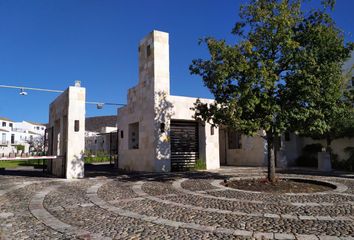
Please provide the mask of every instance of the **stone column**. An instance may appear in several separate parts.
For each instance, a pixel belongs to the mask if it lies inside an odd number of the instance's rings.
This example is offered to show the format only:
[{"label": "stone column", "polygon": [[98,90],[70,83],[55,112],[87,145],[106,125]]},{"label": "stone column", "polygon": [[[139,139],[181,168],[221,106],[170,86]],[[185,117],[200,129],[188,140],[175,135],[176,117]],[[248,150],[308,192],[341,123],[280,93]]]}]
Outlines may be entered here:
[{"label": "stone column", "polygon": [[330,153],[326,152],[318,152],[318,170],[325,172],[329,172],[332,171],[331,162]]},{"label": "stone column", "polygon": [[[85,148],[85,89],[78,86],[74,87],[70,87],[60,95],[50,104],[49,119],[49,127],[54,127],[54,132],[53,137],[55,137],[48,142],[54,142],[54,146],[53,153],[62,158],[54,159],[53,162],[51,172],[56,176],[61,177],[66,176],[67,179],[84,178],[84,166],[83,155]],[[62,161],[66,161],[64,165]]]}]

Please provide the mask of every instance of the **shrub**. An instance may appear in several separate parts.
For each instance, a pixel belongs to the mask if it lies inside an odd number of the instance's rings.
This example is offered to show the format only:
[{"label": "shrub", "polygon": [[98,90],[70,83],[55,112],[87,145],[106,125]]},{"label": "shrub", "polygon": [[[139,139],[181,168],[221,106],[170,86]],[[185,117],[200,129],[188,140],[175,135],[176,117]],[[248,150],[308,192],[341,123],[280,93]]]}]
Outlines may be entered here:
[{"label": "shrub", "polygon": [[23,145],[16,145],[16,150],[19,151],[24,151],[25,150],[25,146]]},{"label": "shrub", "polygon": [[309,167],[318,167],[317,154],[317,153],[322,151],[323,145],[318,143],[319,144],[310,144],[305,146],[302,150],[302,154],[297,160],[297,164],[298,166]]},{"label": "shrub", "polygon": [[195,163],[195,165],[194,169],[197,170],[204,170],[206,169],[206,165],[205,161],[201,160],[202,159],[197,159]]},{"label": "shrub", "polygon": [[354,171],[354,147],[348,147],[343,150],[350,155],[348,159],[339,161],[338,158],[331,158],[332,167],[335,169],[339,170],[350,171]]}]

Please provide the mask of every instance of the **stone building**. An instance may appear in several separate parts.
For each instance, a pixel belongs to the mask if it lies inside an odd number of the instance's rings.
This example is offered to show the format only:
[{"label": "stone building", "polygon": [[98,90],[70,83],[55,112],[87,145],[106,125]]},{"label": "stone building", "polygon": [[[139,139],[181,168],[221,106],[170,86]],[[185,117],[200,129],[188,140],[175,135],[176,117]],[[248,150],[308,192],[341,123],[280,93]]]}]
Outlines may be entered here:
[{"label": "stone building", "polygon": [[[221,165],[244,166],[267,166],[267,144],[262,129],[253,137],[242,135],[226,127],[214,128],[208,123],[195,121],[193,117],[194,113],[191,109],[198,98],[170,95],[169,46],[169,33],[154,31],[139,42],[139,83],[128,91],[127,105],[118,110],[118,117],[119,141],[119,167],[128,170],[161,172],[185,169],[191,166],[198,160],[205,162],[207,169],[217,169]],[[279,138],[276,166],[284,168],[297,165],[296,159],[302,154],[303,147],[318,141],[297,136],[293,133]],[[340,159],[348,157],[344,152],[345,147],[354,145],[352,139],[339,139],[332,142],[334,151],[339,155]],[[200,99],[201,102],[210,103],[215,100],[209,99]]]},{"label": "stone building", "polygon": [[[11,154],[29,153],[32,149],[29,147],[35,142],[43,144],[46,125],[41,123],[37,123],[28,121],[16,122],[4,117],[0,117],[0,155],[5,156]],[[22,150],[18,151],[18,146],[24,147]]]},{"label": "stone building", "polygon": [[[192,97],[174,96],[170,94],[169,47],[169,33],[154,31],[139,42],[139,83],[134,87],[129,89],[127,105],[118,110],[119,146],[119,167],[124,169],[140,171],[154,171],[158,172],[182,170],[191,166],[198,160],[205,162],[207,169],[216,169],[220,167],[220,161],[225,164],[245,164],[258,165],[264,163],[264,140],[260,137],[254,137],[242,138],[236,134],[229,133],[224,128],[220,133],[221,137],[219,141],[219,129],[213,127],[208,123],[195,121],[193,117],[194,113],[191,108],[197,99]],[[212,103],[213,99],[199,99],[205,103]],[[244,146],[247,152],[240,147]],[[233,139],[232,144],[228,139]],[[242,144],[237,143],[242,140]]]},{"label": "stone building", "polygon": [[[158,172],[171,171],[171,168],[187,167],[188,164],[195,161],[199,158],[203,158],[206,162],[208,169],[219,168],[218,143],[218,131],[215,130],[212,136],[209,125],[195,122],[192,117],[193,113],[188,107],[192,107],[196,99],[187,97],[174,96],[170,96],[169,48],[169,37],[167,33],[157,31],[153,31],[139,43],[139,82],[137,86],[129,89],[127,105],[118,110],[119,146],[119,167],[125,169],[141,171],[154,171]],[[180,135],[178,146],[170,136]],[[202,99],[207,102],[212,100]],[[182,143],[187,141],[191,144]],[[179,127],[179,130],[173,131]],[[182,156],[185,160],[182,162]]]}]

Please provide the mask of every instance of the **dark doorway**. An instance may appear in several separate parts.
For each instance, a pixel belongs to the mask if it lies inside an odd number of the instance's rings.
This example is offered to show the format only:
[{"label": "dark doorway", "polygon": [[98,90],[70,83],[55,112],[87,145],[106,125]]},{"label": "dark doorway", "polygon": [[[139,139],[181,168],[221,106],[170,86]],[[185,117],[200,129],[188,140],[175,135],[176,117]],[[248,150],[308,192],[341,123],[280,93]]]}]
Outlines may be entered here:
[{"label": "dark doorway", "polygon": [[172,120],[171,123],[171,171],[183,171],[188,170],[194,167],[196,161],[199,157],[199,145],[198,123],[194,121],[184,121]]}]

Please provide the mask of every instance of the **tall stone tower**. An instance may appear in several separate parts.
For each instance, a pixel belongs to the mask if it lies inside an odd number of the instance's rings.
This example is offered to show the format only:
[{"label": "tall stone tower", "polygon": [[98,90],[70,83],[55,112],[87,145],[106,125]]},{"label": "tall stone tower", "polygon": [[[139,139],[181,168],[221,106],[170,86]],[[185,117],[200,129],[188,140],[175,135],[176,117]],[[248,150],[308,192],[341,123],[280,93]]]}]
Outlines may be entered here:
[{"label": "tall stone tower", "polygon": [[164,91],[168,96],[170,91],[169,50],[169,37],[168,33],[158,31],[154,30],[150,34],[140,41],[139,48],[139,83],[149,88],[145,90],[151,90],[157,92]]},{"label": "tall stone tower", "polygon": [[169,132],[170,117],[169,112],[172,108],[168,101],[170,90],[169,63],[169,38],[168,33],[157,31],[153,31],[139,42],[139,84],[128,91],[128,105],[118,110],[118,128],[120,129],[119,152],[119,167],[129,169],[160,172],[161,171],[170,171],[170,144],[168,136]]},{"label": "tall stone tower", "polygon": [[146,93],[153,97],[153,132],[154,142],[153,140],[154,158],[154,171],[170,171],[170,152],[169,131],[170,119],[172,107],[168,100],[170,92],[169,52],[169,37],[168,33],[157,31],[153,31],[139,43],[139,84],[146,87],[145,88]]}]

